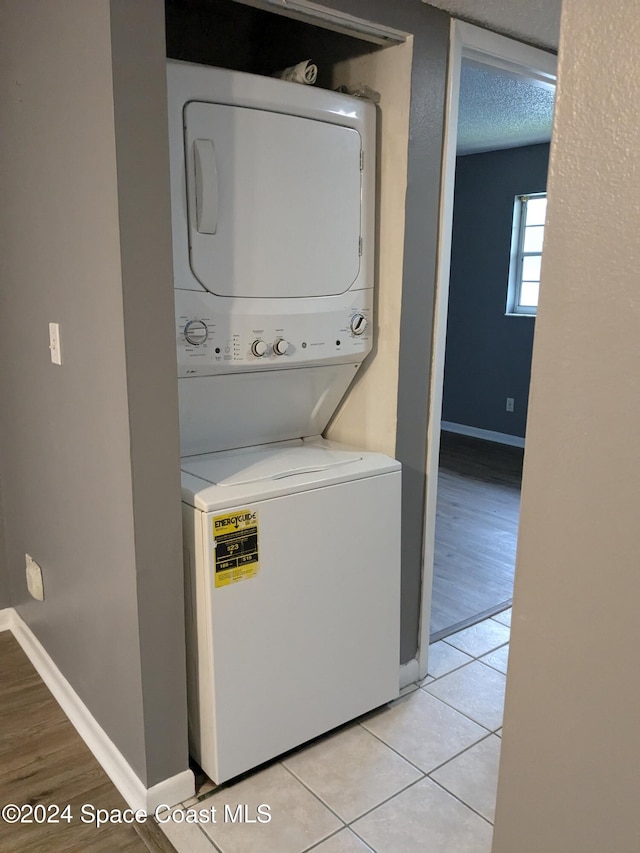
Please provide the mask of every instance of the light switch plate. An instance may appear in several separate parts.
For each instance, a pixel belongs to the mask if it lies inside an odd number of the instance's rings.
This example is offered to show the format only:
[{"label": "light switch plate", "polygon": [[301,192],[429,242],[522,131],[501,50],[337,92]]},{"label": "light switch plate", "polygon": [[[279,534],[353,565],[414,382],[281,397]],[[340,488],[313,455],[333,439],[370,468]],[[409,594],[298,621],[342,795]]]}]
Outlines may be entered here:
[{"label": "light switch plate", "polygon": [[52,364],[62,365],[62,361],[60,339],[59,323],[49,323],[49,346]]}]

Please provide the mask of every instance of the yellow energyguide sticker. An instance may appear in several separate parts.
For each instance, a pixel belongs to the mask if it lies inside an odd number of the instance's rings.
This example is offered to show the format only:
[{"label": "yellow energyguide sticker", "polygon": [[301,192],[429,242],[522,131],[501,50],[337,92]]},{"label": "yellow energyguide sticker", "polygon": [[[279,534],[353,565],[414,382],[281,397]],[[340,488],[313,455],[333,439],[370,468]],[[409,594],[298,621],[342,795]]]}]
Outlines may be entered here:
[{"label": "yellow energyguide sticker", "polygon": [[259,569],[258,540],[258,518],[256,509],[240,509],[221,515],[214,516],[212,520],[212,529],[214,549],[214,575],[216,588],[254,577]]}]

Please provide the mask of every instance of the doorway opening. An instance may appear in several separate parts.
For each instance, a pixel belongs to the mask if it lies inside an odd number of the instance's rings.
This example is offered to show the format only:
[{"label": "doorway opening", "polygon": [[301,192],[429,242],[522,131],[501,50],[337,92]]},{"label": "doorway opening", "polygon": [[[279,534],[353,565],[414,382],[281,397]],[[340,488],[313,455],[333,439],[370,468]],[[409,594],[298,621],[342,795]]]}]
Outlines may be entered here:
[{"label": "doorway opening", "polygon": [[425,576],[432,575],[429,628],[421,633],[421,648],[500,611],[511,605],[534,316],[512,312],[507,301],[516,196],[545,191],[555,78],[555,56],[456,21],[453,31],[443,186],[443,196],[427,477]]}]

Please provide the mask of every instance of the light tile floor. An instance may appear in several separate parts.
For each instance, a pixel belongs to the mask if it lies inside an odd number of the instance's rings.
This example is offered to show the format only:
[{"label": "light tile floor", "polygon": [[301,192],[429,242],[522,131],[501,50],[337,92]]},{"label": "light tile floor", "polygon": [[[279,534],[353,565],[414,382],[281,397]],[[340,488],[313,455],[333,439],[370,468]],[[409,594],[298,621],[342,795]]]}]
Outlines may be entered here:
[{"label": "light tile floor", "polygon": [[[236,784],[214,790],[209,782],[201,787],[197,797],[174,809],[174,819],[161,825],[179,853],[303,853],[311,850],[324,853],[486,853],[491,849],[511,614],[510,609],[430,646],[429,676],[392,703],[246,777]],[[260,822],[258,806],[269,806],[270,822]],[[195,810],[200,813],[198,823],[186,822]],[[214,808],[216,821],[205,823],[202,813],[210,817]],[[242,806],[242,815],[256,822],[241,821],[237,806]]]}]

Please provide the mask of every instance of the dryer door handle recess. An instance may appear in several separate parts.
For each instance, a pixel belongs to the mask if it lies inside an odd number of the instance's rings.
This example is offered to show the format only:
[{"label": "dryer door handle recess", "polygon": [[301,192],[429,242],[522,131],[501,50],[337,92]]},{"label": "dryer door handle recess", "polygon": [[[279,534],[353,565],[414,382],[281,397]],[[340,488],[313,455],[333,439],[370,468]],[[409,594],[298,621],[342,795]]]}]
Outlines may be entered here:
[{"label": "dryer door handle recess", "polygon": [[209,139],[195,139],[194,144],[194,155],[197,232],[204,234],[215,234],[217,230],[218,210],[218,182],[216,158],[213,141]]}]

